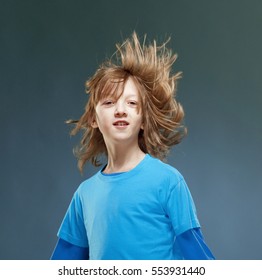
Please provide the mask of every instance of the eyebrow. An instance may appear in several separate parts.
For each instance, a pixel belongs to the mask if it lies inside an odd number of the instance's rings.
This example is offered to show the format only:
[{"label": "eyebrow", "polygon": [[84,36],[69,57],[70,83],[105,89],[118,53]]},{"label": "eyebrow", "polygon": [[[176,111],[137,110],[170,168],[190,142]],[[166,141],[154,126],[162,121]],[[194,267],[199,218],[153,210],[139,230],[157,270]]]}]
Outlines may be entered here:
[{"label": "eyebrow", "polygon": [[[140,98],[136,95],[132,94],[127,94],[125,97],[126,99],[131,98],[139,99]],[[109,99],[113,97],[114,97],[113,93],[112,95],[108,95],[108,96],[102,98],[101,100],[104,100]]]}]

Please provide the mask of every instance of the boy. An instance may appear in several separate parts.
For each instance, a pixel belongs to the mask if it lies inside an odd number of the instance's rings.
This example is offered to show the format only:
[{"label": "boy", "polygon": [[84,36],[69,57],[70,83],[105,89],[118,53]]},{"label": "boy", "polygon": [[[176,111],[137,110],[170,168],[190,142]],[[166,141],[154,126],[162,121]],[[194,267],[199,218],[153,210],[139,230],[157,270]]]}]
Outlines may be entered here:
[{"label": "boy", "polygon": [[176,55],[166,48],[166,43],[158,47],[155,42],[149,45],[141,44],[135,33],[121,45],[117,45],[116,64],[110,60],[103,64],[86,84],[87,90],[90,96],[84,113],[78,121],[68,121],[77,124],[72,132],[84,131],[80,147],[77,152],[79,168],[82,172],[85,163],[90,160],[95,166],[99,165],[98,156],[104,153],[107,157],[107,164],[96,174],[81,184],[75,193],[58,233],[59,238],[51,259],[137,260],[205,259],[215,259],[203,239],[193,200],[184,179],[176,169],[161,161],[165,158],[171,146],[179,143],[186,132],[185,128],[181,125],[184,115],[181,105],[175,100],[176,86],[181,73],[171,76],[171,68],[176,59]]}]

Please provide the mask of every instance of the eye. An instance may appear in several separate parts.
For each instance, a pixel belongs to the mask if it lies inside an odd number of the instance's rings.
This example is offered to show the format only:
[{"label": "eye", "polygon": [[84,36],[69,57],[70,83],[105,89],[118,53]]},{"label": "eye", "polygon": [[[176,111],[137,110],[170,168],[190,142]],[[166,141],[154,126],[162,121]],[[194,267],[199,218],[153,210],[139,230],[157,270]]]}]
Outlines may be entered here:
[{"label": "eye", "polygon": [[102,104],[106,106],[109,106],[114,104],[115,103],[111,100],[105,100],[105,102],[104,100]]},{"label": "eye", "polygon": [[139,103],[137,101],[131,100],[127,102],[129,103],[128,104],[132,106],[135,106]]}]

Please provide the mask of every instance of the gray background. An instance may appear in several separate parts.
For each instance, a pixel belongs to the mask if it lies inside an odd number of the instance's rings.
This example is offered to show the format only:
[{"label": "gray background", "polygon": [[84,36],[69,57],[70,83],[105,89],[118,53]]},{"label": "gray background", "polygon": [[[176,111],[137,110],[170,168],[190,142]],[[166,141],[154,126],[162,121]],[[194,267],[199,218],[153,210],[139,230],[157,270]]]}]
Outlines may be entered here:
[{"label": "gray background", "polygon": [[178,98],[184,106],[189,134],[183,142],[172,150],[168,162],[177,167],[187,180],[196,204],[206,241],[218,259],[262,259],[261,188],[262,99],[261,60],[262,1],[258,0],[243,1],[237,0],[182,0],[143,1],[69,0],[0,0],[0,71],[1,87],[0,117],[1,123],[0,162],[1,166],[0,201],[1,224],[0,233],[0,259],[48,259],[56,242],[56,233],[73,193],[81,181],[98,171],[88,164],[83,177],[76,168],[76,160],[72,154],[72,149],[80,138],[68,136],[70,128],[63,123],[67,118],[77,118],[82,114],[87,98],[84,92],[84,81],[93,74],[98,64],[113,53],[115,44],[128,36],[135,30],[142,36],[146,32],[150,40],[155,39],[162,42],[169,36],[173,37],[170,45],[180,56],[173,70],[185,73],[178,87]]}]

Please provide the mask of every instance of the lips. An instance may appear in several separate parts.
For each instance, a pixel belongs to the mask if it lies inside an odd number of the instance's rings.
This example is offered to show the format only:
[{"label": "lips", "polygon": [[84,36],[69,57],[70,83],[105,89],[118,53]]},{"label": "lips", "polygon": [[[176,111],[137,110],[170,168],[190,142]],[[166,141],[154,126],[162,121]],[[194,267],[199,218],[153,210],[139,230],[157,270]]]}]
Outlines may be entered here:
[{"label": "lips", "polygon": [[124,120],[123,120],[119,120],[113,123],[114,126],[126,126],[130,124],[126,121]]}]

